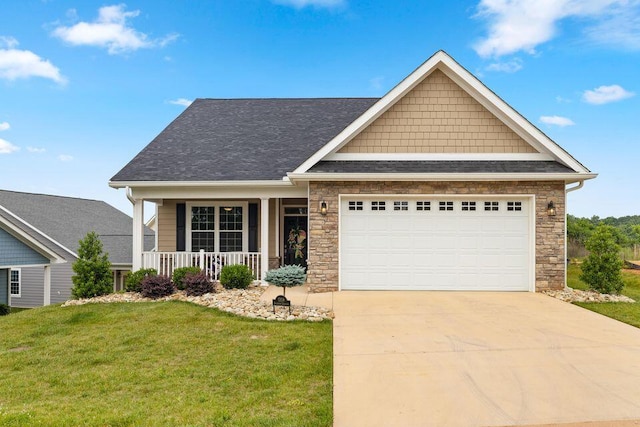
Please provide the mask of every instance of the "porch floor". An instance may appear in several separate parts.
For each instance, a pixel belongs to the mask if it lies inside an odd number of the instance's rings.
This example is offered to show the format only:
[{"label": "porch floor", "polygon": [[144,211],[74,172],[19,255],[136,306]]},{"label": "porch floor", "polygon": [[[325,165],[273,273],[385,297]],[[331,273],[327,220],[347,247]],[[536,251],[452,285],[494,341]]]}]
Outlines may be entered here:
[{"label": "porch floor", "polygon": [[[286,297],[295,305],[311,307],[321,307],[333,310],[333,292],[319,293],[310,293],[309,291],[308,284],[296,287],[286,289]],[[269,285],[263,294],[261,295],[260,300],[264,302],[271,303],[274,298],[283,293],[283,288]]]}]

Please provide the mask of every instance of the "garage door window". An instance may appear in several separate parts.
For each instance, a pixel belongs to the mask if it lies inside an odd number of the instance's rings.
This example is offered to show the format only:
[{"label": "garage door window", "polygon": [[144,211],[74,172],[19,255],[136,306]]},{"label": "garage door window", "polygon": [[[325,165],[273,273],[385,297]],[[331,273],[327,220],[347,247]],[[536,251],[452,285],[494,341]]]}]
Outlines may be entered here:
[{"label": "garage door window", "polygon": [[518,202],[507,202],[507,211],[522,211],[522,202],[516,201]]},{"label": "garage door window", "polygon": [[349,201],[349,204],[348,209],[351,211],[362,211],[363,209],[363,202],[361,201]]},{"label": "garage door window", "polygon": [[416,204],[416,210],[419,211],[430,211],[431,207],[431,202],[429,201],[417,201]]},{"label": "garage door window", "polygon": [[372,201],[371,204],[371,210],[374,211],[384,211],[386,207],[386,202],[382,201]]},{"label": "garage door window", "polygon": [[476,211],[476,202],[474,201],[463,201],[462,204],[462,211]]},{"label": "garage door window", "polygon": [[394,211],[408,211],[408,201],[394,201]]},{"label": "garage door window", "polygon": [[442,201],[440,202],[439,203],[439,210],[442,211],[453,211],[453,202],[451,201],[446,201],[448,202]]},{"label": "garage door window", "polygon": [[484,210],[487,211],[499,211],[499,202],[495,201],[487,201],[489,202],[484,202]]}]

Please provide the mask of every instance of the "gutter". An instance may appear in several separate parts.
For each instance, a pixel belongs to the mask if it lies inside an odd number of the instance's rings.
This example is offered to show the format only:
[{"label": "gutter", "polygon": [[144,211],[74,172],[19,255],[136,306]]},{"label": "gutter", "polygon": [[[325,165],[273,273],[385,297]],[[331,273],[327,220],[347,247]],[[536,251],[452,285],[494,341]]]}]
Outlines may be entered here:
[{"label": "gutter", "polygon": [[410,181],[563,181],[570,183],[596,178],[598,174],[588,173],[558,173],[554,174],[546,173],[460,173],[456,174],[444,173],[289,173],[288,176],[293,182],[298,181]]}]

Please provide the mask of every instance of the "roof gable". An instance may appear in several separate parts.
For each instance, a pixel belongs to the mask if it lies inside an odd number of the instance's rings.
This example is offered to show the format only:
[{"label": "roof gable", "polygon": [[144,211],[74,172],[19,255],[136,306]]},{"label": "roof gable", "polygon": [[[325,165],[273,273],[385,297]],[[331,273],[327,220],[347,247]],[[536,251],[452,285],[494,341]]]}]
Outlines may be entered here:
[{"label": "roof gable", "polygon": [[[514,152],[523,160],[557,161],[578,173],[590,173],[586,168],[517,112],[443,51],[439,51],[419,67],[334,138],[300,165],[290,176],[298,177],[321,161],[342,160],[370,160],[382,154],[378,159],[389,160],[446,160],[459,159],[460,153],[472,153],[476,160],[514,160]],[[460,132],[456,127],[462,124],[462,117],[452,117],[451,111],[464,110],[466,120],[471,120],[474,126],[471,131]],[[399,148],[394,143],[389,144],[390,138],[383,142],[385,137],[394,137],[394,141],[402,139],[409,141]],[[492,133],[484,138],[484,143],[477,142],[480,133]],[[451,97],[459,97],[460,105],[452,104]],[[412,127],[415,122],[418,130],[422,125],[429,128],[421,132]],[[437,113],[423,116],[421,108],[426,109],[426,113]],[[424,102],[434,102],[433,96],[436,104],[430,106]],[[424,131],[430,133],[425,139]],[[415,133],[423,133],[419,138]]]}]

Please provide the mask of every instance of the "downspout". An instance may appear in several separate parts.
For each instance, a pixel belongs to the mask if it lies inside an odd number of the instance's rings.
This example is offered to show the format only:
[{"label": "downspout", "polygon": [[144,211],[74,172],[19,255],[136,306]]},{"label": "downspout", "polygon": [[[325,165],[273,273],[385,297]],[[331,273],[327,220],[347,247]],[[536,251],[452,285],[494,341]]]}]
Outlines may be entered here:
[{"label": "downspout", "polygon": [[125,188],[125,192],[126,196],[128,199],[132,204],[132,205],[135,204],[134,199],[132,196],[132,194],[131,190],[129,186],[126,186]]},{"label": "downspout", "polygon": [[[565,237],[564,235],[565,249],[564,262],[567,263],[568,249],[567,226],[567,199],[568,201],[567,194],[570,192],[578,190],[584,186],[584,181],[579,181],[577,185],[573,187],[565,188],[565,210],[564,221]],[[568,288],[567,283],[567,269],[568,265],[565,265],[565,275],[564,288],[566,289]]]}]

